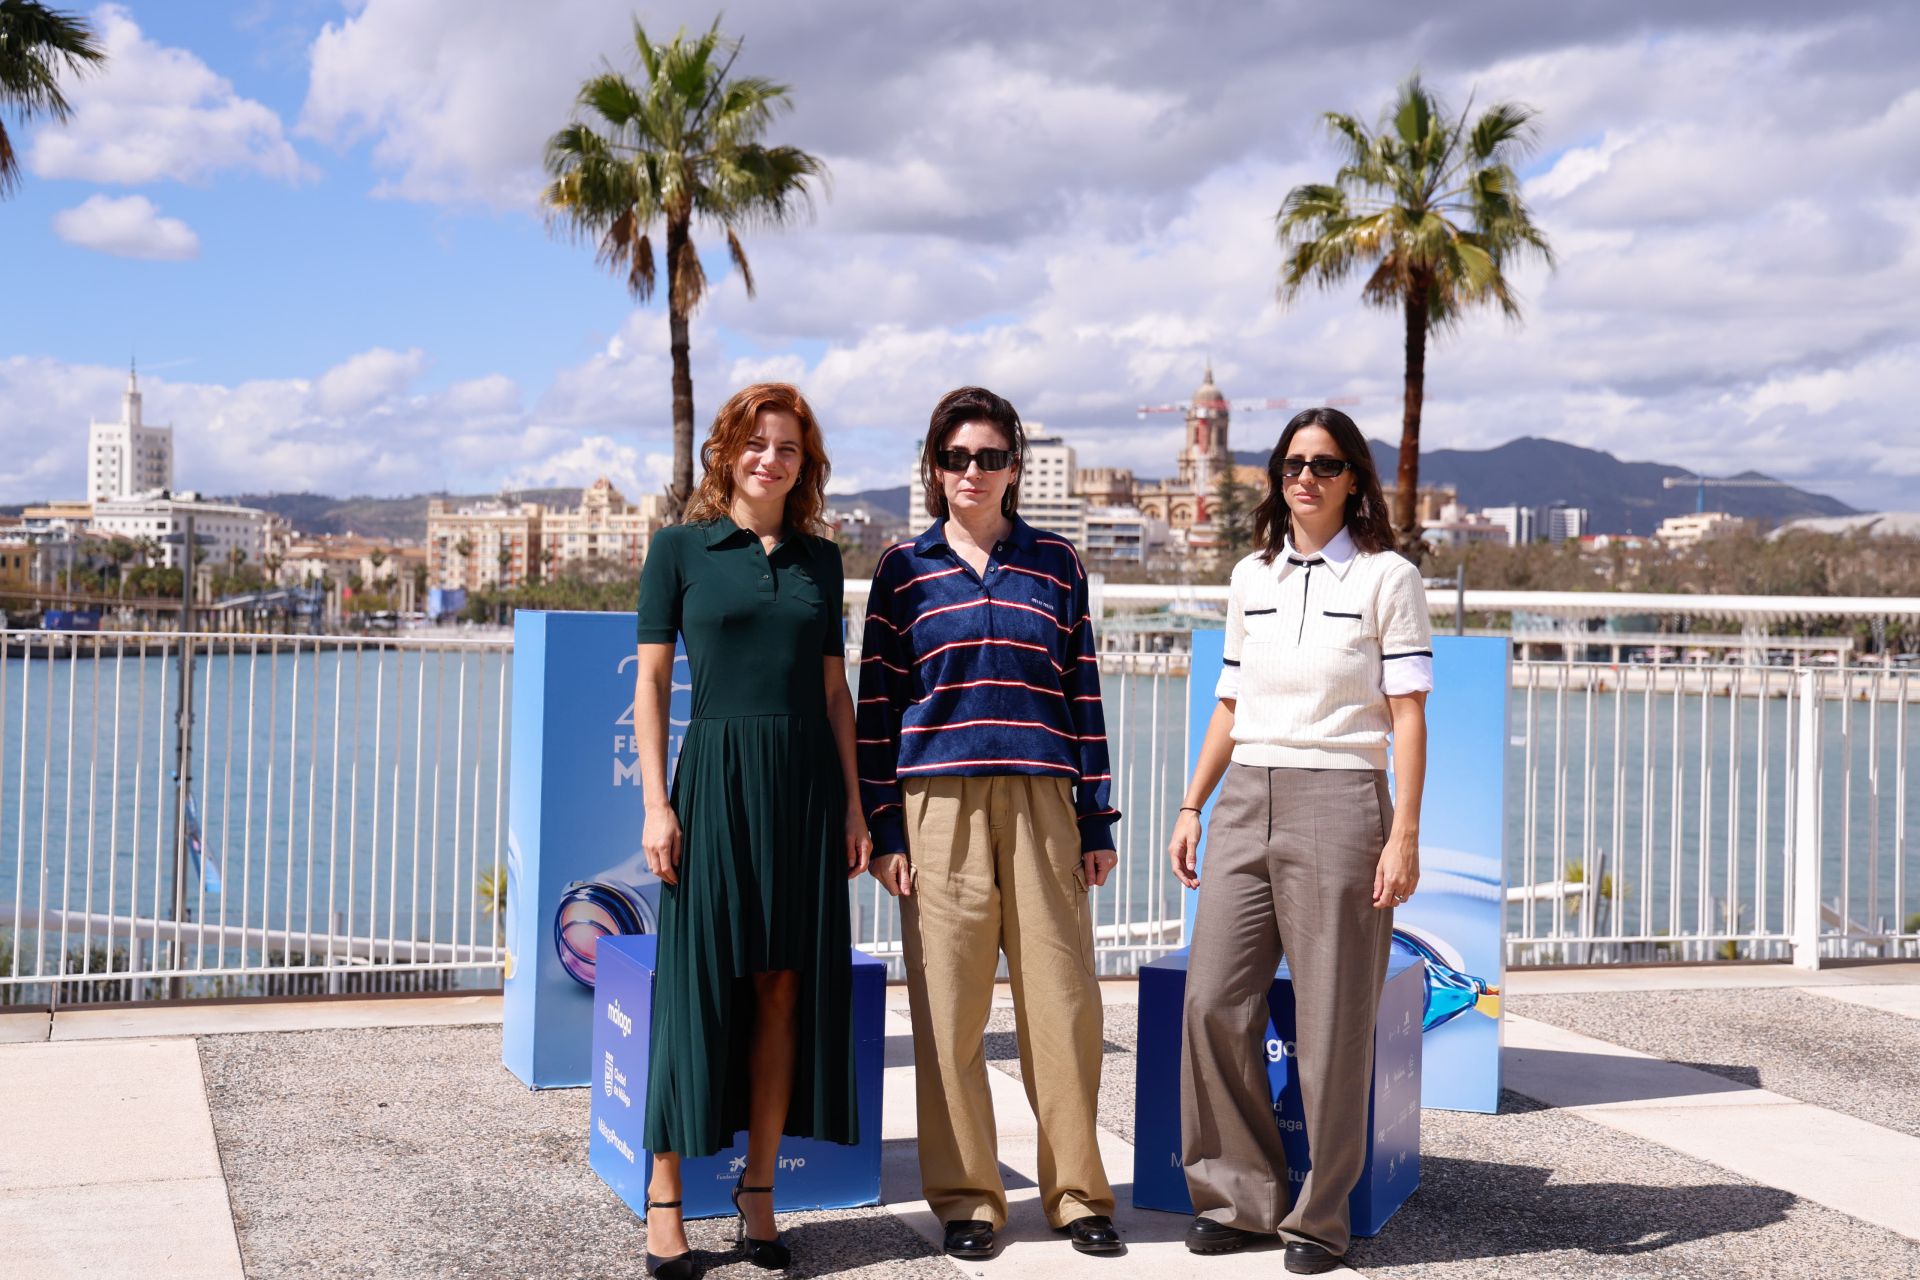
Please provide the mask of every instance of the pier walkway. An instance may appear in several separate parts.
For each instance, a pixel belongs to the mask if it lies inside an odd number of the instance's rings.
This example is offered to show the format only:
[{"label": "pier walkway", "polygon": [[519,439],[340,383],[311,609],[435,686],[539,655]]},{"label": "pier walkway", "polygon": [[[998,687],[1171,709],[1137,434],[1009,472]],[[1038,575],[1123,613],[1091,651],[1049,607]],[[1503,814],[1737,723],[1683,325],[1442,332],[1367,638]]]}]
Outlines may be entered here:
[{"label": "pier walkway", "polygon": [[[499,1065],[499,1000],[476,996],[0,1014],[0,1090],[8,1116],[0,1156],[0,1277],[480,1277],[641,1276],[644,1229],[586,1167],[586,1090],[528,1092]],[[1354,1244],[1352,1269],[1385,1277],[1696,1276],[1907,1276],[1920,1271],[1920,965],[1883,963],[1805,972],[1777,966],[1510,972],[1504,1097],[1498,1116],[1424,1112],[1422,1188],[1378,1237]],[[1198,1260],[1178,1244],[1184,1218],[1130,1209],[1134,987],[1109,982],[1101,1133],[1129,1253],[1117,1259],[1081,1258],[1039,1218],[1032,1118],[1021,1089],[1004,991],[991,1026],[994,1098],[1014,1216],[996,1260],[960,1265],[936,1253],[938,1226],[916,1197],[910,1052],[902,989],[890,989],[883,1208],[785,1217],[800,1274],[878,1277],[1266,1276],[1284,1274],[1272,1250]],[[728,1253],[729,1221],[689,1224],[710,1276],[763,1275]]]}]

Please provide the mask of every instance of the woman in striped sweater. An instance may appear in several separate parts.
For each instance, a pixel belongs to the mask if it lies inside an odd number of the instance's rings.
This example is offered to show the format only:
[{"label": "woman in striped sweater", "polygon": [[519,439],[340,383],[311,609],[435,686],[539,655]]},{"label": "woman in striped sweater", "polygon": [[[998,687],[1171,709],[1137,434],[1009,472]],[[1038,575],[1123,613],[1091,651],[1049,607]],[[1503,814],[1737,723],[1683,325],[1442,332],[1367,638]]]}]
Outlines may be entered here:
[{"label": "woman in striped sweater", "polygon": [[1070,542],[1024,523],[1015,512],[1024,435],[1014,406],[980,387],[949,392],[932,413],[921,466],[926,505],[935,522],[917,539],[888,549],[876,567],[865,628],[857,714],[860,789],[877,853],[870,869],[901,905],[917,1071],[918,1147],[925,1198],[945,1226],[946,1252],[961,1258],[989,1257],[1008,1210],[998,1165],[983,1040],[1003,946],[1014,995],[1023,1080],[1039,1122],[1041,1199],[1049,1222],[1083,1252],[1111,1254],[1122,1247],[1110,1221],[1114,1200],[1098,1151],[1095,1109],[1102,1056],[1102,1004],[1094,979],[1089,889],[1104,883],[1115,862],[1109,767],[1086,575]]}]

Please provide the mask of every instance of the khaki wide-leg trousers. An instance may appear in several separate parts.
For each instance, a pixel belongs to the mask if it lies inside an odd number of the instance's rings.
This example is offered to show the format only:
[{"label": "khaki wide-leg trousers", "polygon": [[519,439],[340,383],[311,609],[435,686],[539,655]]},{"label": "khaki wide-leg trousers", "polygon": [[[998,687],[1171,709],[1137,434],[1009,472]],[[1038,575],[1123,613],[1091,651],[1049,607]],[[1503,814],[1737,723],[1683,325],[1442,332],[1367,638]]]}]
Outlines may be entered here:
[{"label": "khaki wide-leg trousers", "polygon": [[1093,975],[1092,927],[1076,817],[1067,780],[1004,774],[990,777],[946,776],[904,781],[903,799],[914,892],[900,899],[915,1054],[919,1156],[924,1194],[937,1219],[1007,1222],[1007,1200],[1000,1172],[984,1045],[1000,952],[1005,950],[1013,993],[1023,1084],[1037,1119],[1039,1180],[1046,1220],[1056,1228],[1085,1215],[1112,1215],[1114,1199],[1098,1150],[1096,1108],[1103,1047],[1102,1003]]},{"label": "khaki wide-leg trousers", "polygon": [[[1348,1198],[1364,1167],[1374,1025],[1391,942],[1392,913],[1372,906],[1373,880],[1392,816],[1385,774],[1370,770],[1259,768],[1230,765],[1212,820],[1202,872],[1184,1000],[1181,1109],[1183,1166],[1196,1213],[1241,1229],[1313,1241],[1340,1255],[1351,1241]],[[1296,1056],[1312,1167],[1294,1194],[1274,1112],[1264,1047],[1268,992],[1283,951],[1290,967],[1296,1014]]]}]

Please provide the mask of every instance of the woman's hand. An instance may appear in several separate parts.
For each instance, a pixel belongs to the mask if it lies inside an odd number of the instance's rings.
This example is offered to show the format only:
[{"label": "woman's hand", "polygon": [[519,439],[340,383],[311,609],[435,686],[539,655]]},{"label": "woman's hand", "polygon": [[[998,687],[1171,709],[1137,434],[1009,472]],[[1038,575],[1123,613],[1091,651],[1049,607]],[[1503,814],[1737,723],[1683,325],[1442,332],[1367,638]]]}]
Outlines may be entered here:
[{"label": "woman's hand", "polygon": [[904,852],[870,858],[869,871],[891,896],[912,896],[911,869],[908,857]]},{"label": "woman's hand", "polygon": [[643,850],[646,856],[649,870],[665,884],[677,887],[682,838],[681,828],[675,811],[668,803],[647,806],[643,828]]},{"label": "woman's hand", "polygon": [[1176,821],[1169,847],[1169,854],[1174,875],[1187,888],[1196,889],[1200,883],[1196,862],[1198,845],[1202,834],[1200,815],[1191,808],[1183,808]]},{"label": "woman's hand", "polygon": [[867,869],[873,848],[867,823],[856,807],[849,807],[845,827],[847,849],[848,879],[854,878]]},{"label": "woman's hand", "polygon": [[1419,877],[1417,835],[1396,829],[1390,833],[1378,863],[1374,883],[1373,906],[1377,909],[1389,909],[1406,901],[1414,894]]},{"label": "woman's hand", "polygon": [[1103,886],[1117,863],[1117,853],[1109,848],[1082,853],[1082,867],[1085,880],[1089,888]]}]

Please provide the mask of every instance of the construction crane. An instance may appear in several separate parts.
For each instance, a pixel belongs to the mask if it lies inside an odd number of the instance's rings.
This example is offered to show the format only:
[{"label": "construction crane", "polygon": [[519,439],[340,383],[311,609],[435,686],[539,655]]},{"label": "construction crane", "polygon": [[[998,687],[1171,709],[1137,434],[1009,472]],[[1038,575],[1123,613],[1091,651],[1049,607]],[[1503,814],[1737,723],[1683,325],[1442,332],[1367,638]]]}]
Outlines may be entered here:
[{"label": "construction crane", "polygon": [[1704,495],[1706,487],[1765,488],[1792,488],[1785,482],[1764,478],[1710,478],[1702,476],[1686,477],[1667,476],[1662,479],[1663,488],[1671,489],[1695,486],[1697,490],[1696,513],[1704,512]]},{"label": "construction crane", "polygon": [[1341,396],[1305,401],[1297,401],[1284,398],[1245,399],[1229,402],[1223,399],[1215,405],[1194,406],[1190,403],[1175,403],[1138,406],[1137,416],[1144,419],[1148,414],[1166,413],[1194,413],[1203,418],[1213,417],[1220,409],[1235,414],[1288,409],[1296,404],[1335,407],[1347,407],[1361,402],[1362,396]]}]

